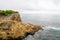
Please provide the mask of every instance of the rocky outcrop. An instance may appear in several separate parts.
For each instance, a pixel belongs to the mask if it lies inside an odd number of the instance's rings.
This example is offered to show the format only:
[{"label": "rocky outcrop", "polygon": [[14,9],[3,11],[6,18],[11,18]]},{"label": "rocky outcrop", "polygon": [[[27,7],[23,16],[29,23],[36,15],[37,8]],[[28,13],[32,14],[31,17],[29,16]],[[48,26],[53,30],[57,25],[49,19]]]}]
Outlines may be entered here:
[{"label": "rocky outcrop", "polygon": [[4,39],[8,39],[15,38],[13,39],[18,38],[23,38],[30,34],[34,34],[36,31],[41,30],[42,30],[42,27],[40,26],[35,25],[28,23],[26,24],[21,22],[21,18],[20,18],[18,13],[15,12],[15,13],[8,16],[0,16],[0,38]]},{"label": "rocky outcrop", "polygon": [[[2,11],[2,12],[0,12],[0,20],[15,20],[15,21],[18,21],[21,22],[21,19],[19,13],[17,11],[16,12],[15,11],[13,12],[11,11],[12,12],[11,14],[4,15],[5,13],[3,14],[3,10],[0,10],[0,11]],[[7,10],[9,13],[10,11]],[[5,11],[4,11],[5,12]],[[2,14],[3,14],[3,15]]]}]

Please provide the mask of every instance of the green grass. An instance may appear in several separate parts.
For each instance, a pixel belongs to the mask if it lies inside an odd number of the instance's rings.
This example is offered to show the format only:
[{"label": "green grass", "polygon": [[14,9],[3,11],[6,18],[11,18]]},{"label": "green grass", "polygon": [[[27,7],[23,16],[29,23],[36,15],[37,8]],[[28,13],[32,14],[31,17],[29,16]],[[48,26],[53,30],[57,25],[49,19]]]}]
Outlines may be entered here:
[{"label": "green grass", "polygon": [[15,12],[16,12],[18,11],[8,10],[0,10],[0,15],[8,16]]}]

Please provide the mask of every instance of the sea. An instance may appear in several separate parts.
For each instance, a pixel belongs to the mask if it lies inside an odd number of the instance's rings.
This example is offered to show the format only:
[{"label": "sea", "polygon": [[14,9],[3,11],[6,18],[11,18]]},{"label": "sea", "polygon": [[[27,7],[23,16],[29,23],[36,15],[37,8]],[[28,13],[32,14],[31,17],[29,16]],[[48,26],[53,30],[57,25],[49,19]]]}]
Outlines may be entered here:
[{"label": "sea", "polygon": [[34,35],[29,35],[25,38],[22,40],[60,40],[60,14],[39,14],[35,13],[37,14],[20,14],[21,18],[23,23],[29,23],[37,25],[42,26],[42,28],[45,30],[41,30],[37,31]]}]

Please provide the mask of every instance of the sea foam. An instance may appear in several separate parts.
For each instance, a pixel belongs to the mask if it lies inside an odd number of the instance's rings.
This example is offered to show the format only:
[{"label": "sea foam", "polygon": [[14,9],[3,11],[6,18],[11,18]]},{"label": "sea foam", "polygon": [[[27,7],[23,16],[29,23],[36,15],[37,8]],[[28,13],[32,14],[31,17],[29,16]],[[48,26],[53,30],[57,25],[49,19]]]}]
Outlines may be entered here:
[{"label": "sea foam", "polygon": [[47,29],[50,30],[51,29],[56,30],[60,30],[60,28],[59,27],[51,26],[46,26],[44,27],[43,28],[43,29]]}]

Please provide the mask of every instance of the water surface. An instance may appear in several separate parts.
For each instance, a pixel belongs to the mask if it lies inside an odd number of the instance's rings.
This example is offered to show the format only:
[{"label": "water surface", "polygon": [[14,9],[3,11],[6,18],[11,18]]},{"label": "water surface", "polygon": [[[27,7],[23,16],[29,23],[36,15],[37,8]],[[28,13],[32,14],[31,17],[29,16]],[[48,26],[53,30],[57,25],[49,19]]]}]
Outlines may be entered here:
[{"label": "water surface", "polygon": [[40,30],[33,35],[31,35],[27,36],[24,40],[60,40],[60,15],[58,14],[47,14],[49,15],[45,14],[43,15],[41,14],[21,14],[22,22],[27,23],[31,23],[32,24],[41,25],[42,26],[43,24],[44,28],[43,26],[44,30]]}]

